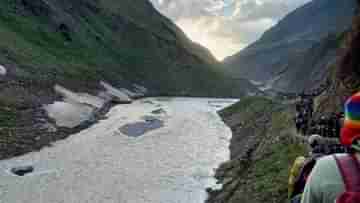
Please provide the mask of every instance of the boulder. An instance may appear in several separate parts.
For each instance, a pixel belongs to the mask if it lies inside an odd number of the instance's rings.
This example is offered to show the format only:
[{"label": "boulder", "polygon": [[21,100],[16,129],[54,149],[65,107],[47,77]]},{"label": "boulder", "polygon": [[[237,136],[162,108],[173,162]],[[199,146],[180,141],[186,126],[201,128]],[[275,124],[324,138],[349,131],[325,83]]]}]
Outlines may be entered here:
[{"label": "boulder", "polygon": [[0,75],[5,76],[7,74],[7,70],[4,66],[0,65]]},{"label": "boulder", "polygon": [[54,89],[56,93],[60,94],[63,97],[65,102],[72,103],[76,103],[89,105],[96,108],[102,108],[105,103],[104,99],[101,98],[96,96],[91,95],[87,93],[77,93],[67,89],[59,85],[55,85]]},{"label": "boulder", "polygon": [[55,120],[57,126],[62,127],[73,128],[78,126],[84,122],[89,120],[92,118],[95,108],[82,104],[77,103],[57,102],[52,103],[54,104],[50,104],[43,107],[46,111],[49,117]]},{"label": "boulder", "polygon": [[153,114],[164,114],[167,112],[162,108],[158,108],[160,109],[157,109],[151,112]]},{"label": "boulder", "polygon": [[120,88],[120,92],[121,91],[129,96],[130,98],[134,99],[143,97],[144,95],[143,93],[135,92],[129,90],[125,88]]},{"label": "boulder", "polygon": [[11,169],[11,172],[16,175],[19,176],[23,176],[29,173],[32,173],[34,171],[34,167],[32,166],[22,166],[18,167],[15,167]]},{"label": "boulder", "polygon": [[106,91],[106,95],[107,94],[110,96],[111,100],[112,101],[117,103],[126,104],[132,103],[132,99],[125,93],[114,87],[107,83],[103,81],[101,81],[100,84]]}]

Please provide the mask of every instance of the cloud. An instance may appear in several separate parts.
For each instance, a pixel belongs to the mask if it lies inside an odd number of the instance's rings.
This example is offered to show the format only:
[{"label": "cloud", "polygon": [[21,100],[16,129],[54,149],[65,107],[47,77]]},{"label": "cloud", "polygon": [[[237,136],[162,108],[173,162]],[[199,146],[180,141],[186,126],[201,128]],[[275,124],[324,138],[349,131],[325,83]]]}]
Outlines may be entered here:
[{"label": "cloud", "polygon": [[187,35],[191,39],[201,44],[206,47],[220,60],[227,56],[234,54],[260,37],[264,31],[268,29],[275,24],[288,13],[307,2],[312,0],[151,0],[154,6],[163,14],[175,22]]},{"label": "cloud", "polygon": [[[182,28],[184,31],[192,40],[197,42],[208,48],[218,59],[222,59],[227,56],[240,50],[246,46],[246,44],[240,41],[238,41],[234,38],[232,34],[228,34],[220,32],[221,28],[223,25],[221,19],[213,19],[210,17],[203,17],[195,19],[184,18],[177,21],[177,25]],[[206,27],[206,29],[203,28]]]}]

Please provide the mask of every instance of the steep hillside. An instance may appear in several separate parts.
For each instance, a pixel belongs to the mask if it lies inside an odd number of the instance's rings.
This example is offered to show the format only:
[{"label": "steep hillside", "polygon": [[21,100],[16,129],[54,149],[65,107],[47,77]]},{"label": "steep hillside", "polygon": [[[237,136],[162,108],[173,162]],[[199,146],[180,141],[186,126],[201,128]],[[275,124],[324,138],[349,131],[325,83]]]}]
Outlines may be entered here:
[{"label": "steep hillside", "polygon": [[[230,147],[231,151],[231,160],[223,164],[217,171],[217,177],[224,187],[220,190],[209,190],[210,196],[208,203],[218,203],[247,202],[252,203],[271,202],[284,203],[289,201],[286,196],[287,190],[287,180],[290,167],[296,156],[303,155],[307,153],[307,147],[302,144],[301,138],[293,136],[295,134],[293,118],[295,112],[291,102],[283,102],[290,105],[281,104],[281,102],[258,97],[244,98],[238,103],[220,112],[224,120],[231,128],[233,132],[233,136]],[[338,38],[345,38],[341,44],[341,49],[337,50],[338,56],[334,64],[329,67],[329,73],[323,80],[330,81],[330,87],[316,98],[316,112],[315,117],[329,113],[344,111],[343,106],[347,98],[360,90],[360,13],[352,19],[352,25],[343,36],[338,36]]]},{"label": "steep hillside", "polygon": [[328,80],[332,81],[331,82],[331,87],[326,91],[319,97],[317,99],[317,103],[318,113],[321,114],[329,112],[339,112],[344,111],[343,107],[344,103],[348,97],[360,90],[360,63],[359,59],[360,47],[360,14],[356,14],[358,15],[353,18],[352,25],[350,31],[346,35],[345,40],[341,49],[342,50],[338,52],[341,54],[336,63],[332,67]]},{"label": "steep hillside", "polygon": [[355,11],[356,4],[355,0],[340,1],[324,0],[314,0],[289,14],[276,25],[264,33],[260,39],[245,49],[234,55],[225,59],[224,64],[229,73],[240,75],[249,79],[265,83],[270,81],[274,88],[287,91],[300,91],[304,88],[310,87],[317,84],[324,76],[327,71],[326,67],[334,61],[341,36],[344,31],[350,26],[352,17]]},{"label": "steep hillside", "polygon": [[236,92],[227,91],[228,83],[216,69],[218,64],[212,55],[206,50],[198,45],[193,43],[169,20],[159,14],[147,0],[125,1],[99,0],[83,0],[77,1],[55,0],[6,0],[0,2],[0,34],[2,39],[0,43],[0,63],[10,68],[9,72],[12,76],[19,77],[29,80],[66,84],[75,88],[83,87],[80,83],[87,85],[97,84],[100,79],[108,81],[115,85],[125,85],[131,83],[137,83],[147,87],[155,92],[165,94],[181,94],[216,96],[230,96],[239,95],[240,91]]},{"label": "steep hillside", "polygon": [[207,203],[236,203],[240,202],[253,203],[274,202],[279,203],[283,203],[287,202],[287,184],[289,169],[293,160],[298,156],[306,153],[306,147],[298,142],[295,137],[295,129],[292,118],[295,110],[292,105],[283,105],[281,102],[259,97],[250,97],[242,100],[238,103],[220,112],[220,114],[224,120],[231,128],[233,132],[230,149],[231,151],[231,160],[221,165],[217,171],[216,177],[223,186],[222,190],[208,190],[210,196]]},{"label": "steep hillside", "polygon": [[[190,41],[183,32],[168,19],[159,14],[148,0],[76,0],[1,0],[0,6],[0,159],[39,149],[82,129],[102,116],[110,108],[114,94],[116,102],[129,102],[131,97],[164,95],[191,96],[237,97],[257,90],[247,80],[228,80],[218,69],[219,64],[207,49]],[[52,104],[56,111],[67,119],[78,119],[74,129],[56,126],[58,121],[48,117],[52,113],[45,108],[51,109],[48,104]],[[64,111],[65,106],[74,110]]]}]

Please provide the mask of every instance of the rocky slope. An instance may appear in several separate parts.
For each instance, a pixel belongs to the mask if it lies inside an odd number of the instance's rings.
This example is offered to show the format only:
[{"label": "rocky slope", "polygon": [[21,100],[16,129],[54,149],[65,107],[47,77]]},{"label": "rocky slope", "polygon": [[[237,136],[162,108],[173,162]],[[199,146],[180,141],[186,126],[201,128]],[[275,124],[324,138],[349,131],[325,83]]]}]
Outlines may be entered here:
[{"label": "rocky slope", "polygon": [[[0,159],[41,148],[56,140],[66,137],[70,133],[88,126],[87,122],[72,129],[66,128],[53,128],[57,121],[49,118],[43,106],[58,101],[51,105],[52,114],[60,114],[64,117],[84,121],[84,116],[93,119],[101,115],[112,105],[107,101],[130,102],[129,97],[137,97],[147,95],[164,95],[237,97],[256,90],[247,80],[228,80],[218,69],[219,64],[207,49],[190,41],[181,30],[155,10],[149,0],[124,0],[120,1],[108,0],[2,0],[0,6]],[[83,109],[66,116],[61,108]],[[98,103],[106,104],[99,108]],[[84,101],[89,99],[93,102]]]},{"label": "rocky slope", "polygon": [[[218,64],[209,51],[199,45],[192,43],[171,21],[159,14],[147,0],[126,1],[98,0],[65,1],[59,0],[31,0],[1,1],[0,10],[1,32],[2,40],[0,44],[0,63],[8,67],[10,76],[20,77],[26,80],[33,80],[39,83],[59,83],[65,86],[80,89],[84,87],[97,85],[99,80],[105,80],[112,84],[125,86],[134,83],[140,84],[159,94],[175,94],[204,95],[239,96],[241,91],[234,92],[229,83],[216,68]],[[247,84],[243,82],[245,90]]]},{"label": "rocky slope", "polygon": [[296,138],[292,117],[294,113],[294,109],[292,105],[284,105],[277,101],[259,97],[251,97],[242,100],[237,104],[222,111],[220,113],[224,120],[231,128],[233,132],[230,149],[231,151],[231,160],[220,166],[216,173],[216,177],[223,186],[222,190],[208,190],[210,196],[207,203],[235,203],[239,202],[256,203],[270,202],[283,203],[287,202],[287,180],[289,169],[293,160],[298,156],[306,153],[306,147],[299,142]]},{"label": "rocky slope", "polygon": [[[339,57],[334,65],[333,65],[327,80],[331,81],[331,87],[326,91],[319,97],[317,99],[318,113],[337,112],[344,111],[343,105],[347,98],[353,94],[359,91],[360,87],[360,71],[359,67],[360,63],[359,59],[360,43],[360,14],[357,14],[353,19],[351,28],[346,35],[344,42],[339,52],[340,57]],[[360,4],[360,1],[357,2]]]},{"label": "rocky slope", "polygon": [[276,25],[264,33],[260,39],[245,49],[234,55],[225,59],[223,64],[229,73],[240,75],[246,78],[264,83],[270,83],[276,89],[284,91],[300,91],[305,88],[309,88],[319,83],[326,74],[328,65],[334,62],[336,51],[339,46],[339,42],[343,33],[350,26],[352,17],[355,11],[356,5],[356,0],[339,1],[323,0],[313,0],[289,14]]},{"label": "rocky slope", "polygon": [[[233,138],[231,142],[231,160],[223,164],[217,171],[217,177],[224,185],[222,189],[218,191],[209,190],[210,195],[208,203],[217,203],[248,202],[250,203],[271,202],[282,203],[288,202],[286,198],[288,172],[292,162],[296,156],[306,154],[306,148],[297,137],[294,137],[295,132],[292,119],[294,113],[294,109],[292,105],[287,105],[264,98],[252,97],[243,100],[235,105],[224,110],[220,114],[224,120],[231,128],[233,132]],[[327,76],[322,79],[330,82],[330,87],[316,98],[316,109],[315,118],[328,113],[339,112],[344,111],[343,104],[349,96],[359,91],[360,87],[360,71],[359,67],[360,63],[359,57],[360,49],[360,13],[353,18],[351,27],[347,33],[341,47],[338,51],[338,56],[335,63],[330,67]]]}]

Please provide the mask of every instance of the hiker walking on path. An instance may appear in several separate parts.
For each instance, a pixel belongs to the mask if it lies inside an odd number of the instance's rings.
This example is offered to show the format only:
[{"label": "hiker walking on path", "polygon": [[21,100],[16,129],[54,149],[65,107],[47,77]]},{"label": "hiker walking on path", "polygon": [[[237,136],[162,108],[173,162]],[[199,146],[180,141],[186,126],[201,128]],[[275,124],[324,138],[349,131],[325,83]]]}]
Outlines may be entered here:
[{"label": "hiker walking on path", "polygon": [[308,137],[308,143],[311,148],[310,152],[308,157],[306,158],[302,156],[298,157],[294,162],[290,172],[288,183],[288,197],[291,201],[291,203],[300,203],[301,197],[308,177],[317,160],[321,157],[325,155],[325,151],[322,138],[321,136],[315,134]]},{"label": "hiker walking on path", "polygon": [[344,125],[341,130],[341,135],[340,140],[342,145],[352,148],[353,152],[348,154],[338,154],[324,157],[318,160],[309,177],[306,184],[301,203],[351,203],[360,202],[360,176],[360,166],[359,162],[360,154],[360,92],[359,92],[348,99],[345,105],[345,120]]},{"label": "hiker walking on path", "polygon": [[295,105],[296,112],[295,121],[297,132],[300,133],[305,136],[308,132],[310,129],[309,127],[311,119],[313,115],[313,107],[314,103],[313,99],[310,95],[306,95],[305,92],[304,92],[299,95],[298,100]]}]

